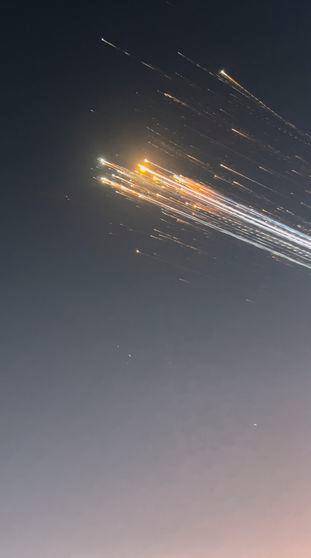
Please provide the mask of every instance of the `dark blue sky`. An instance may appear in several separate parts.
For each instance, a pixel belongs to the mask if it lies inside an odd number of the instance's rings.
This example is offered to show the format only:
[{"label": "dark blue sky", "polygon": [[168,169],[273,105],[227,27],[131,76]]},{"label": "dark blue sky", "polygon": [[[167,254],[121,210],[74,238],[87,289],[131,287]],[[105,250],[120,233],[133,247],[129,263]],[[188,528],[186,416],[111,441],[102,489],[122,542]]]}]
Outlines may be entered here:
[{"label": "dark blue sky", "polygon": [[[250,89],[304,129],[310,129],[310,7],[305,3],[260,3],[156,2],[144,5],[117,1],[72,6],[4,5],[2,22],[3,66],[1,95],[2,117],[1,289],[0,420],[0,555],[16,558],[230,558],[309,558],[311,549],[309,492],[311,463],[310,434],[310,273],[274,261],[267,255],[212,234],[206,242],[206,255],[195,261],[195,272],[187,271],[188,283],[179,282],[180,266],[189,266],[187,253],[163,248],[162,259],[136,258],[135,247],[148,245],[145,233],[158,223],[159,213],[154,209],[142,210],[101,190],[92,178],[97,155],[119,153],[133,165],[144,150],[145,116],[134,111],[137,89],[147,94],[154,84],[150,75],[99,43],[102,36],[159,65],[172,68],[178,48],[215,69],[224,66],[241,77]],[[119,227],[120,222],[134,229],[134,234]]]}]

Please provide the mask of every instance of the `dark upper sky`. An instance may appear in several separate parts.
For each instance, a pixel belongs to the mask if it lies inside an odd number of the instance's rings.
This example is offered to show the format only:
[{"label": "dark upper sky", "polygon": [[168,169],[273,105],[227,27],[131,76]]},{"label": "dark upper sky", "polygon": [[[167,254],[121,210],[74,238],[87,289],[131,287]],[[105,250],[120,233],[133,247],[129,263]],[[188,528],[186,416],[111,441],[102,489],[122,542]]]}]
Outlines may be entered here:
[{"label": "dark upper sky", "polygon": [[[135,257],[136,244],[148,247],[147,231],[160,220],[158,210],[147,208],[145,212],[99,188],[92,178],[98,155],[120,156],[132,166],[144,150],[145,115],[135,111],[137,90],[147,96],[154,87],[153,77],[122,55],[100,44],[101,36],[162,67],[173,69],[178,49],[215,69],[224,66],[243,79],[245,84],[300,127],[310,130],[310,8],[306,2],[235,2],[122,2],[116,1],[65,6],[4,4],[1,19],[2,56],[1,105],[2,109],[1,170],[1,295],[0,485],[0,554],[12,558],[275,558],[309,558],[311,549],[309,485],[311,464],[310,435],[310,273],[282,264],[248,247],[212,234],[207,242],[206,255],[195,261],[195,273],[186,268],[187,283],[179,282],[180,268],[189,266],[188,253],[164,247],[159,259]],[[120,222],[135,230],[120,228]]]}]

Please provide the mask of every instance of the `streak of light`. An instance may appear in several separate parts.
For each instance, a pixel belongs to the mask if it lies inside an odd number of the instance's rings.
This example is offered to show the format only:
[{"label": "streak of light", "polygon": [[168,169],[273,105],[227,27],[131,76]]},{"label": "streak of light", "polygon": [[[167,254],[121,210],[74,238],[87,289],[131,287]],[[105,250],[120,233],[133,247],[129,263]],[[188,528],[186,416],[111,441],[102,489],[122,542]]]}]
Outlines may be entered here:
[{"label": "streak of light", "polygon": [[[106,171],[100,179],[101,183],[109,187],[131,199],[138,199],[158,207],[171,216],[181,217],[183,221],[190,225],[195,224],[202,230],[210,228],[260,249],[268,252],[273,256],[311,269],[311,240],[310,236],[274,219],[266,213],[240,203],[220,193],[209,185],[172,172],[161,168],[149,161],[138,165],[135,172],[114,163],[100,159],[100,164]],[[126,176],[127,186],[123,181]],[[179,241],[176,235],[175,240]]]}]

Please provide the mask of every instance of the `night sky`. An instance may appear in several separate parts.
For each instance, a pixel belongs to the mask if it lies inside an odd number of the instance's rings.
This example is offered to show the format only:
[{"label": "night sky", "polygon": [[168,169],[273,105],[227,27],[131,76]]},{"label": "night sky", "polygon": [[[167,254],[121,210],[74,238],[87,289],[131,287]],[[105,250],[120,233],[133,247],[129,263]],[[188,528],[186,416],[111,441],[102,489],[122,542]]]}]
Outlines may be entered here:
[{"label": "night sky", "polygon": [[[155,207],[134,204],[101,187],[94,179],[98,156],[108,156],[133,168],[146,151],[146,129],[158,77],[99,40],[103,37],[144,59],[172,72],[178,49],[215,70],[224,67],[240,77],[245,85],[303,130],[311,130],[310,27],[311,9],[307,3],[279,2],[170,2],[111,2],[58,5],[3,3],[1,22],[2,51],[1,228],[0,475],[0,555],[11,558],[311,558],[310,472],[311,468],[310,270],[278,261],[248,245],[213,232],[203,241],[202,254],[194,255],[171,244],[159,246],[157,257],[149,257],[154,247],[149,234],[159,223],[161,212]],[[136,248],[147,254],[137,258]]]}]

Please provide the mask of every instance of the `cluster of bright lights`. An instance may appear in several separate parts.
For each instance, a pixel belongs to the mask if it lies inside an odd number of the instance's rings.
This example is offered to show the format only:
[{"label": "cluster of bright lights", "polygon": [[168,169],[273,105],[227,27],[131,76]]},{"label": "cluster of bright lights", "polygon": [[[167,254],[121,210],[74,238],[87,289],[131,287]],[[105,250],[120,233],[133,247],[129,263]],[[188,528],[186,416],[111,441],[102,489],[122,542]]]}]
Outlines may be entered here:
[{"label": "cluster of bright lights", "polygon": [[99,179],[101,183],[109,187],[131,199],[137,199],[154,205],[174,217],[182,218],[183,222],[203,229],[210,228],[266,251],[275,257],[289,261],[311,269],[311,237],[304,233],[277,221],[266,214],[244,205],[219,193],[209,185],[172,172],[146,159],[137,165],[137,169],[133,171],[114,163],[101,158],[97,162],[106,171]]}]

